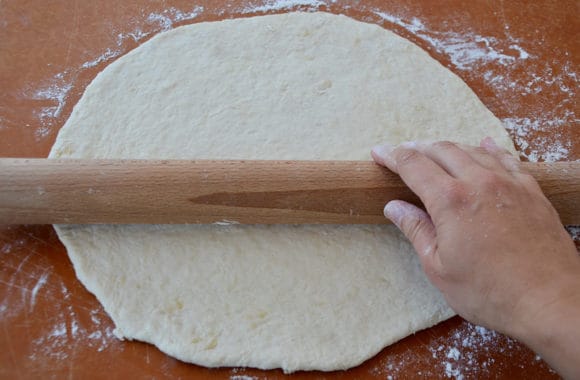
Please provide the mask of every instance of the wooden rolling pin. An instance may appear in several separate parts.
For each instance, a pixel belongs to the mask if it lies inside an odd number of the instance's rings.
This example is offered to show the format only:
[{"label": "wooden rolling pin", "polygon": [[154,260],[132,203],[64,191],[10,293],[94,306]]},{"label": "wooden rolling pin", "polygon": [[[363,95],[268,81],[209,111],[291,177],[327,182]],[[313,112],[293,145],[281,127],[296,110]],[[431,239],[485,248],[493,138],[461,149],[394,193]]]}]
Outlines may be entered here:
[{"label": "wooden rolling pin", "polygon": [[[369,161],[268,161],[100,160],[44,159],[0,159],[0,224],[130,223],[203,223],[284,224],[289,223],[380,224],[389,222],[382,215],[383,206],[391,199],[403,199],[420,205],[418,199],[403,183],[397,175]],[[546,164],[522,163],[539,181],[543,190],[558,211],[564,224],[580,223],[580,162]]]}]

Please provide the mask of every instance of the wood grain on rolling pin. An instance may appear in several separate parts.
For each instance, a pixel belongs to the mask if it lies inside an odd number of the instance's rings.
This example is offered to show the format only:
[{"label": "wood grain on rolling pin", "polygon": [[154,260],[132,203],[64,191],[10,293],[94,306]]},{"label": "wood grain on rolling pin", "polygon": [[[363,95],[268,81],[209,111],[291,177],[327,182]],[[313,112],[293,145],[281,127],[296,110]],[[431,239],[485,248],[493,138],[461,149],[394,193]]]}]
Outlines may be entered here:
[{"label": "wood grain on rolling pin", "polygon": [[[420,205],[418,199],[403,183],[397,175],[369,161],[285,161],[137,160],[8,159],[0,159],[0,223],[16,224],[89,223],[201,223],[230,222],[247,224],[302,223],[325,223],[368,224],[389,223],[382,214],[385,203],[393,199],[403,199]],[[538,181],[566,224],[580,223],[580,162],[546,164],[522,163]]]}]

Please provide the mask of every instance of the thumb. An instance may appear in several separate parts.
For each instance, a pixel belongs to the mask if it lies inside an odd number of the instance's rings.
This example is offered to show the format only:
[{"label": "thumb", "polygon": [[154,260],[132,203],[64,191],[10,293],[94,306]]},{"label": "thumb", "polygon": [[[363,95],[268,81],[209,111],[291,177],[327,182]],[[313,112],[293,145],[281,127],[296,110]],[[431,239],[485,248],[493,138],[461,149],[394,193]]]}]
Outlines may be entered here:
[{"label": "thumb", "polygon": [[436,233],[434,225],[426,212],[412,204],[399,200],[394,200],[387,203],[384,209],[384,215],[395,224],[411,242],[418,254],[425,272],[429,273],[433,273],[433,259],[436,247]]}]

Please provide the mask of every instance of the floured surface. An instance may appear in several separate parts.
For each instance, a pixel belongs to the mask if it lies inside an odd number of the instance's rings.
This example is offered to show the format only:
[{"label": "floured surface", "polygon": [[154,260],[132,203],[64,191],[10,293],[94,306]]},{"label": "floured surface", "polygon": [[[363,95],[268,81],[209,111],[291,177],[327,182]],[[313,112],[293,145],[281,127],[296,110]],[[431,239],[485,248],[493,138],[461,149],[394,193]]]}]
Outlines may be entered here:
[{"label": "floured surface", "polygon": [[[397,142],[416,139],[451,139],[473,144],[490,134],[507,146],[512,146],[498,120],[484,107],[463,82],[414,45],[378,27],[327,14],[296,14],[192,25],[159,36],[111,65],[92,82],[60,133],[51,153],[51,157],[282,159],[367,159],[369,146],[382,141]],[[119,336],[151,342],[177,358],[208,366],[243,365],[266,368],[334,370],[355,366],[389,344],[417,330],[428,327],[452,315],[439,294],[427,283],[408,244],[390,227],[265,227],[261,226],[77,227],[58,228],[81,280],[95,294],[116,323]]]},{"label": "floured surface", "polygon": [[[56,141],[50,157],[274,159],[368,159],[368,147],[382,141],[396,142],[419,139],[449,139],[475,145],[487,134],[514,150],[500,122],[487,110],[464,83],[411,43],[378,27],[325,13],[273,16],[193,25],[162,34],[112,64],[89,86]],[[96,295],[115,322],[120,336],[151,342],[175,357],[207,366],[244,365],[267,368],[332,370],[354,366],[394,341],[453,315],[436,290],[428,284],[408,243],[392,227],[188,226],[159,227],[117,226],[86,227],[74,226],[57,228],[82,282]]]},{"label": "floured surface", "polygon": [[[104,0],[98,4],[55,0],[47,8],[24,4],[18,8],[4,7],[0,21],[4,52],[2,100],[5,107],[0,109],[0,150],[3,156],[46,157],[59,131],[87,86],[98,73],[115,60],[110,54],[120,56],[135,48],[173,23],[173,27],[196,22],[233,18],[252,13],[263,14],[276,10],[317,9],[346,14],[356,19],[375,23],[415,42],[445,66],[464,79],[482,101],[501,121],[517,128],[508,130],[517,147],[530,146],[521,154],[530,160],[579,160],[580,131],[575,124],[574,89],[578,88],[578,45],[570,40],[580,22],[569,18],[577,6],[570,0],[529,8],[510,2],[490,4],[452,0],[443,9],[428,2],[395,0],[381,3],[371,2],[326,1],[294,0],[243,0],[230,2],[198,0],[194,3],[177,0],[154,2],[143,0],[122,3]],[[221,379],[242,375],[255,379],[287,378],[281,372],[246,369],[208,369],[177,361],[151,345],[117,340],[110,332],[115,327],[97,300],[77,279],[63,247],[51,226],[0,227],[0,342],[6,349],[2,351],[0,376],[11,378],[43,376],[70,377],[88,377],[105,367],[115,376],[168,378]],[[408,378],[430,370],[434,378],[446,378],[441,362],[429,352],[431,346],[445,345],[456,331],[461,333],[467,324],[458,317],[413,335],[385,349],[362,365],[350,370],[323,374],[327,379],[363,379]],[[469,378],[469,368],[478,369],[488,362],[489,371],[499,378],[551,378],[543,361],[539,361],[519,343],[513,342],[520,349],[498,350],[494,342],[481,342],[480,355],[460,370]],[[472,58],[476,46],[486,48],[478,36],[493,42],[491,47],[500,54],[513,56],[515,60],[504,66],[488,49],[485,60],[458,62],[450,54],[460,53]],[[437,43],[375,15],[376,11],[396,17],[407,24],[422,23],[426,35],[450,45],[439,52]],[[43,340],[48,341],[64,322],[69,328],[56,345],[35,344]],[[34,305],[30,302],[33,289],[46,272],[46,283],[37,290]],[[519,59],[519,52],[509,48],[514,42],[530,55],[527,59]],[[298,378],[319,378],[320,372],[296,373]],[[70,297],[59,296],[61,281],[69,289]],[[452,44],[457,37],[466,42],[456,49]],[[100,334],[104,343],[96,345],[92,338]],[[100,323],[92,322],[92,312],[98,313]],[[415,360],[397,360],[404,353]],[[393,364],[393,371],[387,370],[383,363]],[[58,116],[48,108],[62,109]],[[74,335],[73,321],[80,327]],[[94,68],[90,63],[101,58]]]},{"label": "floured surface", "polygon": [[[574,148],[573,129],[579,122],[571,105],[574,101],[579,82],[577,68],[570,51],[564,50],[546,57],[538,56],[539,45],[546,45],[546,33],[534,29],[542,37],[520,36],[513,29],[514,20],[506,18],[505,3],[499,12],[501,27],[500,35],[486,35],[473,32],[473,21],[456,15],[451,25],[437,25],[430,15],[420,15],[409,10],[389,11],[362,3],[355,7],[377,23],[422,43],[423,47],[432,52],[450,68],[461,72],[463,78],[474,86],[476,82],[482,82],[482,86],[494,94],[486,98],[487,104],[500,102],[499,115],[523,158],[530,161],[561,161],[577,159],[579,153]],[[250,14],[292,10],[298,8],[311,11],[327,9],[335,1],[305,0],[267,0],[262,2],[252,2],[226,10],[218,5],[188,5],[180,7],[168,6],[157,12],[143,12],[137,17],[123,18],[123,23],[108,30],[111,45],[98,52],[83,52],[87,60],[81,61],[77,67],[69,67],[43,80],[36,87],[27,86],[19,91],[20,95],[41,105],[32,110],[34,124],[25,127],[34,127],[33,136],[38,143],[44,144],[54,136],[75,102],[77,88],[86,86],[83,73],[94,68],[103,68],[110,62],[155,34],[207,15],[234,17]],[[339,13],[349,13],[352,7],[342,3]],[[0,132],[4,120],[0,109]],[[526,108],[530,97],[534,98],[534,103]]]}]

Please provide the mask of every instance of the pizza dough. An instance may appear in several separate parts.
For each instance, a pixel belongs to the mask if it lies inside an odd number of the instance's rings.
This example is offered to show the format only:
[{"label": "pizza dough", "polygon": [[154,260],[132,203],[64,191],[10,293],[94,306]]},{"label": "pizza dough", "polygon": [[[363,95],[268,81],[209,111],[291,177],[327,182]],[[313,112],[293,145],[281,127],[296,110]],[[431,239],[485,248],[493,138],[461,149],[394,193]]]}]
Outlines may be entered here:
[{"label": "pizza dough", "polygon": [[[94,158],[368,160],[371,145],[421,139],[448,139],[476,145],[487,134],[512,151],[514,147],[500,123],[465,84],[414,44],[377,26],[325,13],[292,13],[184,26],[159,35],[110,65],[89,86],[56,140],[49,157]],[[453,312],[426,279],[410,245],[393,226],[244,226],[240,225],[114,226],[68,226],[55,226],[68,251],[79,280],[94,293],[114,321],[118,337],[149,342],[178,359],[206,366],[249,366],[261,368],[281,368],[287,372],[299,370],[336,370],[355,366],[397,340],[453,316]]]}]

